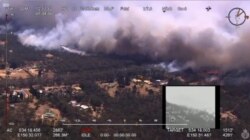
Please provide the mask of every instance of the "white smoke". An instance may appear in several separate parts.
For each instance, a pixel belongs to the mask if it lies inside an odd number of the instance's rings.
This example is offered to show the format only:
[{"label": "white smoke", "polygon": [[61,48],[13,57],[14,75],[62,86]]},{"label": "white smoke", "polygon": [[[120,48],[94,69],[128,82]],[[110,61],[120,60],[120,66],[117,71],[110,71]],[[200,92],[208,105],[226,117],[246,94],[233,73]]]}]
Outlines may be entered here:
[{"label": "white smoke", "polygon": [[80,55],[86,55],[86,53],[82,51],[77,50],[70,48],[69,48],[65,46],[61,46],[62,49],[68,52]]}]

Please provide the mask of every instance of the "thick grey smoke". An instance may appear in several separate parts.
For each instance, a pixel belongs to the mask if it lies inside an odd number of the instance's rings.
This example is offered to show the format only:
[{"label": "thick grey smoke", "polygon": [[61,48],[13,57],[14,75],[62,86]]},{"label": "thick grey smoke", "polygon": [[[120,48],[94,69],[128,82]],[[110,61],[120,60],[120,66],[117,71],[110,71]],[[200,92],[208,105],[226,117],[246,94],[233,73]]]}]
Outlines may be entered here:
[{"label": "thick grey smoke", "polygon": [[[135,2],[119,2],[112,4],[116,9],[111,12],[104,11],[98,12],[74,12],[70,15],[62,12],[56,12],[54,16],[50,16],[47,23],[36,21],[30,17],[26,17],[25,23],[30,23],[28,27],[24,22],[17,22],[24,27],[17,32],[19,39],[24,46],[31,46],[40,49],[57,49],[64,45],[68,47],[72,46],[76,49],[88,52],[93,52],[113,54],[128,56],[143,56],[146,58],[158,61],[174,61],[179,64],[191,67],[214,66],[224,69],[229,69],[233,68],[246,67],[250,66],[249,56],[250,50],[250,28],[249,21],[239,28],[236,28],[229,23],[225,17],[230,9],[236,5],[243,8],[247,11],[250,11],[250,6],[247,7],[247,2],[221,3],[221,2],[210,4],[212,3],[191,2],[187,3],[169,2],[168,5],[175,7],[179,5],[184,5],[188,7],[188,12],[181,12],[175,11],[167,13],[163,13],[160,8],[167,4],[165,2],[149,2],[145,3]],[[73,2],[68,5],[80,4],[85,5],[100,6],[106,5],[110,2],[81,3]],[[125,12],[119,11],[119,7],[123,5],[128,5],[131,7],[129,12]],[[146,6],[153,5],[153,12],[146,12],[142,10],[142,6]],[[209,4],[214,8],[211,12],[207,12],[204,8]]]}]

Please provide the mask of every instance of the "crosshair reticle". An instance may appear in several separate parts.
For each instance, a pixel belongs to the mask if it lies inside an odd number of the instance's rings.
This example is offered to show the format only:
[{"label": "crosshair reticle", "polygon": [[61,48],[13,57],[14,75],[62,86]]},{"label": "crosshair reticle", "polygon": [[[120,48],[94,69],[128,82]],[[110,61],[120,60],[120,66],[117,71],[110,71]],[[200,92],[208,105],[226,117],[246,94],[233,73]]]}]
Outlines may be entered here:
[{"label": "crosshair reticle", "polygon": [[229,21],[232,25],[239,26],[245,23],[245,22],[249,17],[243,9],[241,8],[236,7],[236,8],[231,9],[229,12],[227,17],[225,18],[228,18]]}]

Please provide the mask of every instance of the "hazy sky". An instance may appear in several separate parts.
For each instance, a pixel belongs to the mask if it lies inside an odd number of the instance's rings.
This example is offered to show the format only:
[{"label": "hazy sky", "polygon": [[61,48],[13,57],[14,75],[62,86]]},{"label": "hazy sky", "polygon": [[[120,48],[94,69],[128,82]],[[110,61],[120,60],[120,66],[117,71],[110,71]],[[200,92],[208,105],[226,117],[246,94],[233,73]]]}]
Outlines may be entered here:
[{"label": "hazy sky", "polygon": [[176,86],[175,86],[166,87],[166,98],[167,102],[173,103],[178,105],[182,105],[184,106],[193,108],[201,110],[205,110],[209,112],[210,113],[215,113],[215,87],[199,86],[200,87]]}]

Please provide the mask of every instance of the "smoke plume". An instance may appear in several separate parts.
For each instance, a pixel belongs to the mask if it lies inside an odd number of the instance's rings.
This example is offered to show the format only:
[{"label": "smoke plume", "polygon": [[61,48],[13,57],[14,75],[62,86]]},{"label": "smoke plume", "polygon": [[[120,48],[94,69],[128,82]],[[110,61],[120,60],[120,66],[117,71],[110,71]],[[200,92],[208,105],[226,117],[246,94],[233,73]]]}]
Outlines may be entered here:
[{"label": "smoke plume", "polygon": [[[220,2],[214,3],[188,2],[184,3],[176,2],[168,2],[167,4],[163,2],[119,2],[113,3],[107,2],[105,3],[100,1],[88,3],[76,2],[69,3],[70,6],[76,4],[86,6],[99,6],[101,10],[104,5],[110,4],[116,8],[112,12],[103,11],[86,11],[72,12],[72,15],[66,14],[62,12],[57,7],[58,12],[54,12],[54,16],[48,17],[48,23],[41,24],[39,21],[35,21],[32,17],[28,17],[19,13],[21,17],[24,16],[27,20],[16,22],[21,28],[17,29],[17,34],[21,43],[26,46],[34,47],[38,49],[48,49],[46,50],[59,49],[62,45],[74,49],[86,52],[94,52],[127,56],[133,55],[136,56],[142,56],[146,58],[161,62],[170,62],[195,68],[198,67],[209,66],[218,67],[222,69],[242,68],[250,66],[250,35],[250,25],[248,20],[245,24],[238,28],[230,24],[225,17],[231,8],[235,6],[242,7],[246,12],[250,10],[250,6],[243,2]],[[160,10],[165,5],[172,5],[175,10],[165,13]],[[119,7],[125,5],[130,6],[130,12],[120,11]],[[143,11],[142,6],[152,6],[154,11]],[[177,11],[176,7],[185,6],[189,9],[186,11]],[[211,12],[207,12],[205,8],[209,4],[212,8]],[[53,5],[53,2],[47,2]]]}]

